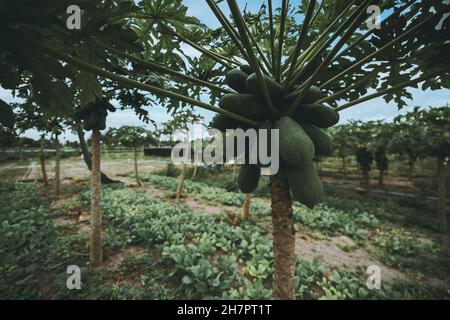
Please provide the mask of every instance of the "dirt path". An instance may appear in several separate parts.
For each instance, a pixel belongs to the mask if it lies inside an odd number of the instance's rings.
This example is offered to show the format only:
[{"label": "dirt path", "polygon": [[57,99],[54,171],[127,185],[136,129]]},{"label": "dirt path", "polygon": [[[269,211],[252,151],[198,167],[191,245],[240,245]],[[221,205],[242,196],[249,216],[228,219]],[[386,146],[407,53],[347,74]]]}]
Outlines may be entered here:
[{"label": "dirt path", "polygon": [[300,233],[296,233],[296,250],[299,255],[309,261],[313,260],[315,258],[319,258],[325,265],[338,268],[346,268],[352,271],[362,268],[365,270],[370,266],[377,266],[380,268],[382,277],[384,280],[389,281],[396,279],[406,280],[408,277],[403,273],[395,269],[386,266],[382,263],[374,259],[362,248],[357,246],[349,237],[345,236],[333,237],[328,240],[315,240]]}]

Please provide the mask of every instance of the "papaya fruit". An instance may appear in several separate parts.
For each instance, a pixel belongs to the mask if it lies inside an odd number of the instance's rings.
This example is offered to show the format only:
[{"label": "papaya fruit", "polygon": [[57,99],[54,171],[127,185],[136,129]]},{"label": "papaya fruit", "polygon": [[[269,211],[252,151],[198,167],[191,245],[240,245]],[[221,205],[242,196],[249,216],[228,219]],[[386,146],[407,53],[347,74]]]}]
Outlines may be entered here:
[{"label": "papaya fruit", "polygon": [[300,165],[307,161],[310,161],[314,156],[315,152],[315,148],[313,143],[299,123],[298,123],[289,117],[283,117],[275,122],[275,129],[279,129],[279,149],[281,157],[287,162],[294,165]]},{"label": "papaya fruit", "polygon": [[267,107],[261,99],[252,94],[225,94],[219,102],[220,107],[226,110],[240,115],[251,119],[257,121],[263,121],[269,118],[270,114]]},{"label": "papaya fruit", "polygon": [[[263,165],[263,162],[260,155],[261,151],[263,153],[263,157],[265,156],[270,157],[271,155],[271,130],[273,127],[272,123],[270,121],[266,121],[264,122],[258,126],[257,135],[257,141],[258,142],[253,145],[252,145],[250,150],[251,154],[256,154],[258,165],[263,166],[267,166],[271,164],[265,163]],[[265,150],[262,150],[262,142],[260,138],[260,130],[267,130],[266,145]],[[264,162],[268,162],[266,158]]]},{"label": "papaya fruit", "polygon": [[226,73],[225,78],[225,82],[229,87],[233,89],[239,93],[248,93],[247,87],[246,84],[246,80],[248,76],[248,74],[243,71],[239,69],[233,69]]},{"label": "papaya fruit", "polygon": [[98,129],[101,130],[105,130],[106,128],[106,117],[100,117],[99,120],[98,125]]},{"label": "papaya fruit", "polygon": [[331,108],[324,105],[316,104],[304,104],[299,107],[297,111],[293,117],[297,122],[303,122],[312,124],[320,128],[327,128],[331,127],[335,125],[339,122],[340,118],[339,113]]},{"label": "papaya fruit", "polygon": [[238,180],[238,184],[240,191],[246,194],[251,193],[255,191],[258,185],[261,175],[261,170],[259,166],[255,165],[242,165],[239,172]]},{"label": "papaya fruit", "polygon": [[90,127],[94,128],[92,129],[97,129],[98,127],[99,117],[98,113],[94,111],[89,114],[88,122]]},{"label": "papaya fruit", "polygon": [[[282,86],[275,81],[275,80],[270,77],[264,75],[264,79],[270,96],[274,102],[281,99],[283,91],[283,90]],[[249,75],[246,81],[248,93],[249,92],[259,97],[263,97],[262,89],[261,88],[256,74]]]},{"label": "papaya fruit", "polygon": [[0,122],[2,125],[11,129],[14,127],[15,120],[13,111],[10,105],[0,99]]},{"label": "papaya fruit", "polygon": [[[321,91],[317,86],[312,86],[312,87],[308,89],[304,97],[301,102],[303,104],[313,104],[317,101],[327,96],[323,93]],[[296,91],[293,92],[286,96],[286,104],[290,105],[291,104],[295,101],[300,92]],[[299,90],[298,86],[294,89]]]},{"label": "papaya fruit", "polygon": [[254,74],[254,72],[250,65],[244,64],[240,66],[240,70],[241,70],[247,74],[247,75],[251,75],[253,72]]},{"label": "papaya fruit", "polygon": [[241,122],[230,118],[220,114],[219,114],[215,116],[214,116],[210,125],[211,127],[220,131],[224,132],[228,129],[234,129],[241,128],[245,130],[249,126]]},{"label": "papaya fruit", "polygon": [[311,124],[305,123],[300,123],[300,124],[314,144],[315,148],[315,156],[329,156],[333,153],[334,149],[332,140],[330,136],[326,132],[319,128]]},{"label": "papaya fruit", "polygon": [[299,166],[285,164],[285,169],[293,199],[303,204],[312,210],[323,198],[323,188],[314,164],[312,160],[308,160]]}]

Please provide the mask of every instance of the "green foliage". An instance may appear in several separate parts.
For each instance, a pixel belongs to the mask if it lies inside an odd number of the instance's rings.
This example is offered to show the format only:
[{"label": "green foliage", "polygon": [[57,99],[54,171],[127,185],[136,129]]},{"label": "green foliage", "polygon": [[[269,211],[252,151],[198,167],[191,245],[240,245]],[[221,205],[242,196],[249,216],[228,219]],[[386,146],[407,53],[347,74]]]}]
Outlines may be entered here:
[{"label": "green foliage", "polygon": [[40,296],[38,288],[39,274],[44,271],[45,260],[55,236],[55,230],[49,219],[50,210],[43,195],[38,192],[36,186],[2,181],[0,185],[0,266],[0,298],[5,299],[19,298],[24,299],[32,299]]},{"label": "green foliage", "polygon": [[367,229],[374,229],[378,227],[380,223],[378,219],[373,215],[364,211],[361,211],[355,208],[346,210],[339,210],[322,204],[312,211],[300,206],[294,205],[294,215],[297,222],[311,228],[320,230],[320,232],[328,236],[346,235],[361,243],[367,238]]}]

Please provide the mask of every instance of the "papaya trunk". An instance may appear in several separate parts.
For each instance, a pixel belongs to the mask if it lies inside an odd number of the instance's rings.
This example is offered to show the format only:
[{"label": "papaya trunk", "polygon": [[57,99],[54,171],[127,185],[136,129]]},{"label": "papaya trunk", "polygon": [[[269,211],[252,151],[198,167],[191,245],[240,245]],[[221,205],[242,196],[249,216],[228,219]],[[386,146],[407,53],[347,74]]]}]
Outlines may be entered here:
[{"label": "papaya trunk", "polygon": [[379,186],[383,186],[384,182],[384,170],[379,170]]},{"label": "papaya trunk", "polygon": [[342,165],[344,177],[345,178],[347,177],[347,173],[346,158],[344,157],[342,157]]},{"label": "papaya trunk", "polygon": [[41,137],[40,146],[40,162],[42,177],[44,186],[48,187],[49,185],[48,177],[46,169],[45,161],[44,144],[45,142],[44,137]]},{"label": "papaya trunk", "polygon": [[186,163],[183,163],[181,174],[179,178],[179,183],[176,194],[176,199],[178,202],[181,198],[183,190],[184,183],[185,179]]},{"label": "papaya trunk", "polygon": [[[79,140],[81,152],[82,152],[83,158],[90,172],[91,170],[92,172],[92,159],[90,154],[88,148],[84,135],[84,133],[82,129],[79,125],[76,125],[76,129]],[[107,176],[105,174],[101,173],[101,180],[102,184],[107,184],[116,183],[118,182],[111,179]]]},{"label": "papaya trunk", "polygon": [[233,181],[236,181],[237,177],[237,158],[234,159],[233,170]]},{"label": "papaya trunk", "polygon": [[367,192],[370,188],[370,175],[368,171],[364,171],[363,174],[364,185],[367,190]]},{"label": "papaya trunk", "polygon": [[196,165],[194,165],[194,169],[192,177],[192,179],[196,179],[195,178],[197,174],[197,172],[198,166]]},{"label": "papaya trunk", "polygon": [[57,134],[55,136],[56,149],[55,162],[55,192],[56,196],[59,196],[60,194],[60,147],[59,138]]},{"label": "papaya trunk", "polygon": [[279,300],[291,300],[295,299],[294,283],[295,261],[295,235],[293,215],[292,202],[288,182],[284,171],[281,167],[279,173],[271,178],[271,192],[272,212],[273,234],[274,277],[273,294],[273,298]]},{"label": "papaya trunk", "polygon": [[94,128],[92,136],[92,165],[91,188],[91,238],[90,259],[92,266],[97,267],[101,265],[103,260],[102,244],[101,243],[102,220],[100,203],[101,199],[101,188],[100,165],[100,131]]},{"label": "papaya trunk", "polygon": [[409,167],[408,176],[411,181],[413,179],[414,167],[414,162],[410,161],[409,163]]},{"label": "papaya trunk", "polygon": [[243,219],[244,221],[248,221],[249,217],[249,213],[251,200],[251,194],[245,194],[244,197],[243,215]]},{"label": "papaya trunk", "polygon": [[446,201],[446,186],[445,184],[446,176],[445,159],[442,157],[437,157],[437,182],[438,204],[437,202],[438,220],[439,226],[442,231],[446,231],[447,229]]},{"label": "papaya trunk", "polygon": [[138,168],[138,152],[136,147],[134,147],[134,165],[135,175],[136,181],[139,187],[142,186],[141,181],[140,183]]}]

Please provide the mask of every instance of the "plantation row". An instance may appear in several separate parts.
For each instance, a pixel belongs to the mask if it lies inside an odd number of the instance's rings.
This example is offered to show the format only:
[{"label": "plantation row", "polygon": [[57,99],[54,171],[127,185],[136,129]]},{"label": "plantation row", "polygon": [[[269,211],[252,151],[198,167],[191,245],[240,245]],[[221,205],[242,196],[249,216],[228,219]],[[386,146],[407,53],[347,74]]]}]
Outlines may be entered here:
[{"label": "plantation row", "polygon": [[[81,232],[77,222],[70,222],[71,214],[90,206],[88,186],[74,186],[69,192],[79,194],[56,208],[49,207],[49,199],[32,185],[17,183],[1,183],[2,246],[0,251],[2,298],[18,298],[173,299],[269,299],[271,295],[271,280],[273,269],[272,246],[267,233],[270,226],[266,200],[262,198],[253,200],[251,222],[238,222],[225,215],[212,215],[193,211],[185,205],[170,203],[152,196],[148,192],[116,186],[107,187],[102,190],[105,233],[103,240],[106,268],[94,270],[88,263],[88,234]],[[349,235],[360,246],[368,240],[369,230],[376,231],[372,237],[377,249],[374,254],[386,257],[386,264],[415,268],[427,261],[419,257],[430,252],[439,253],[443,248],[434,241],[414,235],[400,227],[385,229],[373,214],[356,209],[348,212],[323,205],[312,211],[295,206],[295,220],[304,228],[316,236]],[[365,285],[364,271],[348,271],[326,267],[318,258],[308,262],[299,256],[296,269],[296,295],[298,299],[434,298],[445,297],[445,293],[439,289],[397,280],[383,284],[382,291],[369,291]],[[201,183],[187,181],[185,191],[208,202],[230,205],[242,205],[241,195]],[[82,267],[83,291],[67,291],[65,267],[74,264]],[[176,191],[177,179],[149,174],[142,178],[170,194]],[[137,246],[144,248],[137,254],[130,255],[120,264],[109,267],[108,263],[116,254]],[[419,267],[425,272],[436,274],[446,269],[427,270],[429,263]],[[54,224],[55,218],[67,217],[69,222]],[[209,193],[223,193],[223,198],[207,197]],[[374,213],[382,214],[377,202],[378,209],[372,209]],[[27,201],[18,201],[27,195]],[[331,204],[338,199],[329,199]]]}]

